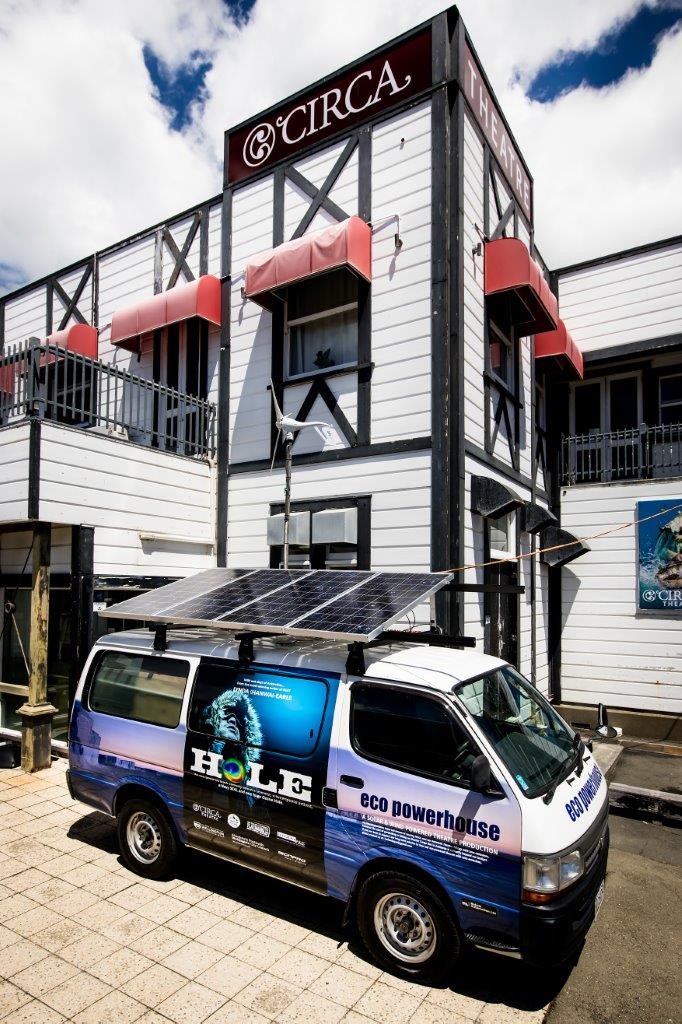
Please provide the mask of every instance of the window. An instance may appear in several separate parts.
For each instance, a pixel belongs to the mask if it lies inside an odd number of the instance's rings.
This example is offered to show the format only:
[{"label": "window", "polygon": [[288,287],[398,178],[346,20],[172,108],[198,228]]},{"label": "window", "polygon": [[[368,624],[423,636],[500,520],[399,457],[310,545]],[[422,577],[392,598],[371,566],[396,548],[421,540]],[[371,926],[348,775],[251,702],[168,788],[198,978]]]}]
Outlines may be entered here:
[{"label": "window", "polygon": [[440,703],[421,694],[378,686],[353,686],[352,695],[351,732],[353,746],[356,752],[369,759],[411,773],[433,777],[440,781],[469,786],[472,763],[478,752],[465,732]]},{"label": "window", "polygon": [[288,378],[339,367],[356,365],[358,357],[358,282],[348,272],[336,271],[288,288],[286,314],[286,335],[288,346],[286,365]]},{"label": "window", "polygon": [[493,373],[512,391],[514,384],[514,349],[511,330],[505,331],[494,321],[490,318],[488,335],[489,341],[490,366]]},{"label": "window", "polygon": [[498,558],[504,560],[514,555],[515,540],[514,535],[514,520],[512,514],[508,514],[499,518],[488,518],[490,554],[492,558]]},{"label": "window", "polygon": [[574,737],[562,720],[541,694],[513,668],[505,666],[477,679],[462,683],[455,692],[507,766],[526,795],[531,798],[545,791],[560,774],[565,764],[575,754]]},{"label": "window", "polygon": [[146,723],[173,728],[178,726],[189,667],[186,662],[157,657],[137,655],[121,652],[105,652],[98,663],[90,689],[89,704],[91,710],[105,714]]},{"label": "window", "polygon": [[225,745],[258,749],[300,757],[310,756],[317,746],[328,695],[327,681],[313,676],[290,676],[282,672],[256,668],[244,670],[219,662],[202,661],[198,669],[192,697],[189,721],[189,730],[213,737],[216,749],[225,754]]},{"label": "window", "polygon": [[659,385],[660,423],[664,425],[682,423],[682,373],[660,377]]},{"label": "window", "polygon": [[581,383],[573,388],[572,395],[574,410],[574,433],[580,435],[600,432],[602,428],[602,381]]}]

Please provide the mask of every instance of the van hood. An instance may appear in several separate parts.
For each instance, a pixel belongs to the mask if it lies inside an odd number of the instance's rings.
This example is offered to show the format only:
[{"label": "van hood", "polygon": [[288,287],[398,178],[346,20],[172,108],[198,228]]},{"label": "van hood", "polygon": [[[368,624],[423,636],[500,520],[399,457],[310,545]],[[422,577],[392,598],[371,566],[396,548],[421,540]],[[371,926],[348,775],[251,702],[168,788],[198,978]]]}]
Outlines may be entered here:
[{"label": "van hood", "polygon": [[541,796],[530,799],[521,797],[522,821],[522,844],[524,852],[549,855],[577,846],[583,836],[598,818],[608,800],[608,787],[605,777],[590,752],[586,750],[583,756],[583,770],[579,776],[574,772],[558,786],[549,804],[545,803]]}]

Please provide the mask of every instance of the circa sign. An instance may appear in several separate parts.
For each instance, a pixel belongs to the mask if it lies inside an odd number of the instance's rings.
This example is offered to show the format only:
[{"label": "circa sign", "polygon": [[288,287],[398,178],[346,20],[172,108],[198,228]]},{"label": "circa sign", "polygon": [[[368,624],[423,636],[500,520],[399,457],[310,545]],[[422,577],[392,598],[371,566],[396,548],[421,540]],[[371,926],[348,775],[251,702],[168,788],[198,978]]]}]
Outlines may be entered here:
[{"label": "circa sign", "polygon": [[507,181],[526,216],[532,222],[532,183],[522,162],[518,151],[512,141],[501,114],[487,87],[479,66],[469,47],[465,43],[463,66],[461,70],[463,89],[475,117],[494,153]]},{"label": "circa sign", "polygon": [[341,130],[352,127],[375,116],[380,112],[419,93],[431,85],[430,30],[425,30],[405,41],[372,57],[352,70],[340,74],[264,118],[257,119],[229,135],[228,181],[234,183],[310,146]]}]

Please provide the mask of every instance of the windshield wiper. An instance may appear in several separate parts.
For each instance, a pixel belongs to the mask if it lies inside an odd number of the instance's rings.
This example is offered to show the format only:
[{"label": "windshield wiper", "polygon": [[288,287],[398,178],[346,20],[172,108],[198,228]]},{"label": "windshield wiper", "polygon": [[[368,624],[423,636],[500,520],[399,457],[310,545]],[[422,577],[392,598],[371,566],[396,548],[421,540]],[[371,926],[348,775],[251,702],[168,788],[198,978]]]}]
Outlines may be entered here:
[{"label": "windshield wiper", "polygon": [[543,796],[543,802],[547,805],[551,802],[558,786],[576,770],[578,775],[582,772],[582,755],[584,748],[580,735],[576,733],[573,740],[573,753],[564,769],[560,771],[557,777]]}]

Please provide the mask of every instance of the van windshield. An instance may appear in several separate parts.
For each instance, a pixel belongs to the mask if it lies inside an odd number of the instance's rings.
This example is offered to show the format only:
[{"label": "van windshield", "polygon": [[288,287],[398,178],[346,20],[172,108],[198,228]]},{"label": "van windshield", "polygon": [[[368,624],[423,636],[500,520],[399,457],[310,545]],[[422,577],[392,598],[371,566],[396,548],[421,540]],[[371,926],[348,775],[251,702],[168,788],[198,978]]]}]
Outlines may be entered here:
[{"label": "van windshield", "polygon": [[545,792],[563,773],[576,754],[575,736],[541,694],[511,666],[502,666],[489,673],[459,685],[454,692],[475,719],[480,728],[509,769],[525,795],[532,798]]}]

